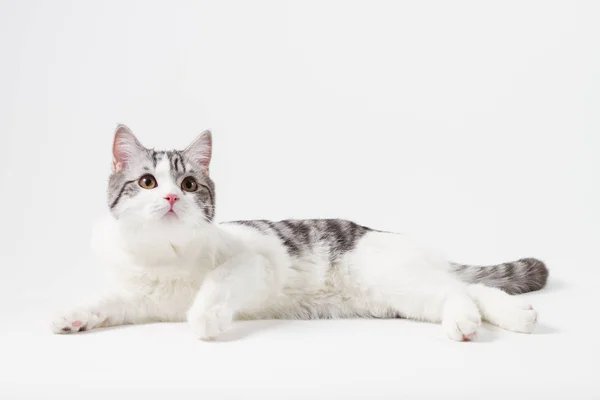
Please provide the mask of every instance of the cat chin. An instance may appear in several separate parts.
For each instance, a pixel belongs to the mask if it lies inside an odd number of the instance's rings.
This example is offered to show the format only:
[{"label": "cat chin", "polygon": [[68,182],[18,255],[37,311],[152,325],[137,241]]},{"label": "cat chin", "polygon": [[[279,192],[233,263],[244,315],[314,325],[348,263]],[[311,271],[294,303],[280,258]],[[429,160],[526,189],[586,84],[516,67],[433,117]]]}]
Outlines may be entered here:
[{"label": "cat chin", "polygon": [[116,247],[126,251],[131,254],[141,254],[155,257],[160,256],[154,250],[161,252],[172,245],[180,247],[186,247],[192,243],[198,243],[210,236],[215,229],[215,225],[205,220],[200,216],[196,218],[184,217],[175,217],[155,219],[150,219],[139,216],[129,216],[125,218],[117,218],[109,214],[99,219],[95,225],[92,237],[92,248],[96,254],[107,253],[112,253]]},{"label": "cat chin", "polygon": [[126,233],[131,233],[135,235],[155,234],[159,236],[166,237],[179,234],[184,234],[189,236],[191,232],[197,231],[212,225],[204,220],[200,219],[187,218],[177,215],[167,215],[155,218],[139,219],[127,219],[119,220],[119,229]]},{"label": "cat chin", "polygon": [[[112,218],[103,218],[95,225],[92,243],[92,247],[95,254],[110,258],[118,254],[125,253],[127,259],[143,262],[145,265],[168,264],[172,261],[171,258],[182,254],[175,254],[174,248],[178,251],[187,251],[192,244],[203,243],[206,238],[210,236],[214,225],[206,222],[199,224],[185,224],[181,219],[174,219],[168,222],[162,219],[141,221],[136,218],[118,219]],[[192,248],[198,248],[195,244]]]}]

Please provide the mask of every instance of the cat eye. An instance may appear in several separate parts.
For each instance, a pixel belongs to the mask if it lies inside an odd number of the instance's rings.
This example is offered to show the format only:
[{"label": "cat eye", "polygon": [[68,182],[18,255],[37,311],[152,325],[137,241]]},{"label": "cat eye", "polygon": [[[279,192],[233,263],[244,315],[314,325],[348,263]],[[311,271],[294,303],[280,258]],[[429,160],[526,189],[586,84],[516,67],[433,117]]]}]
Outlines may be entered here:
[{"label": "cat eye", "polygon": [[187,192],[194,192],[198,189],[198,185],[194,178],[192,177],[185,177],[181,184],[181,189]]},{"label": "cat eye", "polygon": [[156,187],[157,185],[156,179],[151,175],[150,174],[146,174],[140,178],[138,182],[139,186],[145,189],[152,189]]}]

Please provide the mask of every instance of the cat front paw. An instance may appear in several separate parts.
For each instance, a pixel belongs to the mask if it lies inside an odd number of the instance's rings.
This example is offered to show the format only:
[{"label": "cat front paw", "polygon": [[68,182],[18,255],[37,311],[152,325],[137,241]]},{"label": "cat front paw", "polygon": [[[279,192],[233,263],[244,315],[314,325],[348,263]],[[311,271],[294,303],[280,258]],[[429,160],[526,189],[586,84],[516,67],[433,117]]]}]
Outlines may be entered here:
[{"label": "cat front paw", "polygon": [[52,320],[51,327],[52,332],[58,334],[65,334],[81,332],[93,329],[102,324],[107,319],[102,313],[89,310],[82,308],[78,309],[75,309],[68,312],[56,315]]},{"label": "cat front paw", "polygon": [[226,306],[216,305],[205,309],[197,310],[193,308],[188,312],[188,322],[192,330],[197,337],[202,340],[213,340],[221,333],[228,329],[231,325],[233,320],[233,311]]}]

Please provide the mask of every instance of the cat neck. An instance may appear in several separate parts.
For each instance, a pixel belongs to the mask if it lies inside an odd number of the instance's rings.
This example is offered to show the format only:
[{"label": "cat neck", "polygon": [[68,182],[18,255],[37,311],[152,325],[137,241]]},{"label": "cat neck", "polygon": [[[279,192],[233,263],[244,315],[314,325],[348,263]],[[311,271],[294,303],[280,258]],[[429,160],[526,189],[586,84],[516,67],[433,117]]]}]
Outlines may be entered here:
[{"label": "cat neck", "polygon": [[116,257],[116,264],[128,264],[143,267],[171,267],[197,269],[195,268],[211,269],[221,262],[224,254],[230,246],[230,241],[234,239],[215,224],[203,223],[195,225],[187,224],[167,224],[156,221],[147,222],[139,224],[118,220],[111,216],[102,220],[96,227],[92,244],[97,253],[102,253],[106,256]]}]

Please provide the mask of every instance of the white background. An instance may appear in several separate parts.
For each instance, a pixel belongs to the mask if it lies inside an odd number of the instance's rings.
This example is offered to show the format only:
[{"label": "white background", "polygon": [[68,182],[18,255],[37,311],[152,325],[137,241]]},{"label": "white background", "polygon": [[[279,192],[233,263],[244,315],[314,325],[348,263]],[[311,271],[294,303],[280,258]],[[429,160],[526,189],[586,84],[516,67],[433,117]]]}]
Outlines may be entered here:
[{"label": "white background", "polygon": [[[115,398],[148,395],[188,394],[189,398],[399,398],[578,398],[599,396],[597,328],[600,227],[600,3],[592,1],[413,2],[347,1],[171,1],[5,1],[0,2],[1,281],[0,397]],[[101,272],[90,260],[87,248],[92,221],[105,210],[106,179],[110,170],[112,133],[117,123],[127,123],[147,147],[182,148],[204,129],[211,128],[214,138],[213,178],[217,185],[217,219],[343,217],[380,229],[408,232],[444,250],[453,261],[488,264],[534,255],[546,261],[552,274],[548,289],[528,296],[541,314],[538,334],[520,335],[484,326],[477,343],[454,343],[444,338],[440,326],[404,321],[292,321],[239,323],[220,343],[197,342],[184,324],[147,325],[67,336],[51,336],[46,315],[96,287]]]}]

